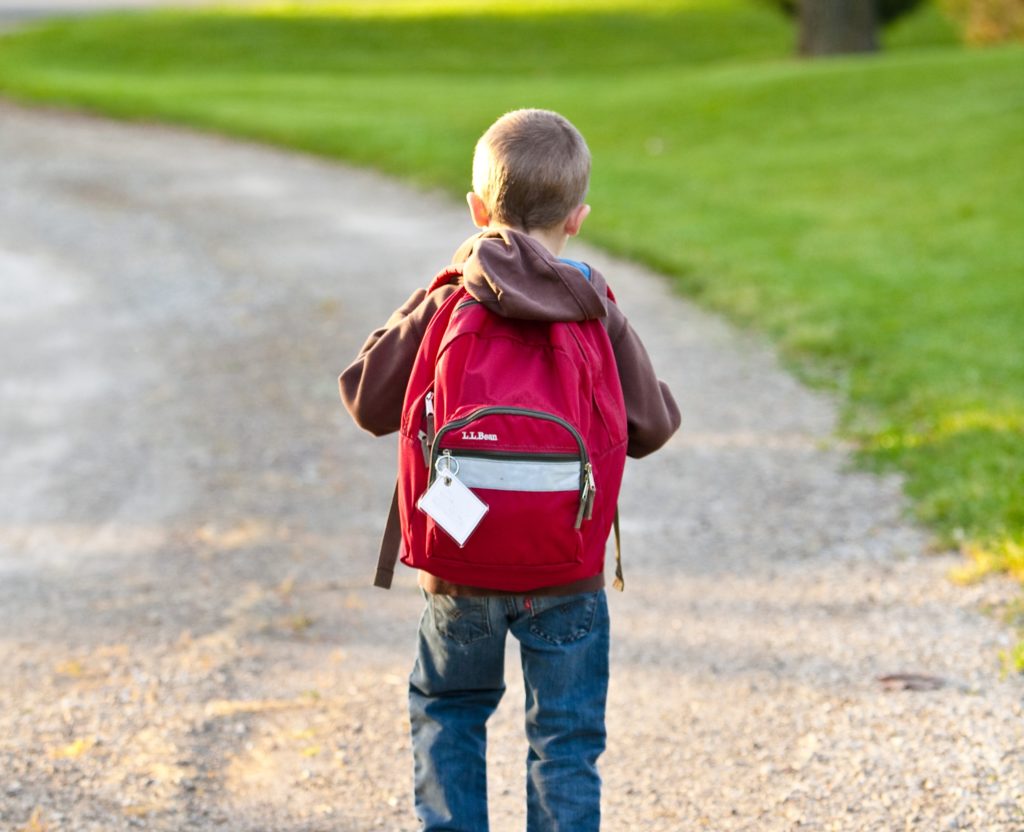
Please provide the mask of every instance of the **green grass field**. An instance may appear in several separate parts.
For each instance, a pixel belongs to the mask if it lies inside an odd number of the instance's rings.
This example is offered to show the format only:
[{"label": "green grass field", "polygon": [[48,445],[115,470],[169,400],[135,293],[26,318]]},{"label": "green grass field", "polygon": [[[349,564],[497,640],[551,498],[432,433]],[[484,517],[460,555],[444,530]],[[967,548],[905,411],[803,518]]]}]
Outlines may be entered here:
[{"label": "green grass field", "polygon": [[887,34],[884,55],[811,62],[792,60],[789,23],[757,0],[609,0],[518,3],[514,12],[492,3],[392,1],[283,7],[261,12],[170,12],[114,15],[48,24],[0,40],[0,91],[14,98],[82,106],[124,118],[159,118],[253,137],[374,166],[459,195],[468,189],[470,152],[479,133],[502,111],[523,105],[564,111],[584,132],[596,157],[586,238],[670,273],[682,292],[774,337],[789,361],[805,377],[836,390],[845,403],[844,431],[859,441],[865,464],[902,470],[918,510],[946,545],[961,541],[987,569],[1024,570],[1024,47],[964,51],[939,13],[929,7]]}]

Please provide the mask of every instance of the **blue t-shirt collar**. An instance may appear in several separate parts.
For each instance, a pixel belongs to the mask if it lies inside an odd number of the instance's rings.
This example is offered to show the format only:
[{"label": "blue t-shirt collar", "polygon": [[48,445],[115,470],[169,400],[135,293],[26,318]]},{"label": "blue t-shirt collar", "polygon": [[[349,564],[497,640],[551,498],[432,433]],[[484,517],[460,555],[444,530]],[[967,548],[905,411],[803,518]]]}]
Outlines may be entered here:
[{"label": "blue t-shirt collar", "polygon": [[560,257],[559,260],[575,267],[581,272],[588,281],[591,279],[591,270],[590,266],[583,262],[574,260],[568,258]]}]

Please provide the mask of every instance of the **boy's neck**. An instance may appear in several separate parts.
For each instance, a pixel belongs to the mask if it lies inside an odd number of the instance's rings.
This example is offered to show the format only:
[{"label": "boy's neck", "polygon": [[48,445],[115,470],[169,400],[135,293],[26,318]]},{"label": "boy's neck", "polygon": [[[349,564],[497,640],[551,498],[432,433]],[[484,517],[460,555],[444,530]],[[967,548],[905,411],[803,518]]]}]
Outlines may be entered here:
[{"label": "boy's neck", "polygon": [[526,231],[515,226],[492,223],[487,230],[512,230],[530,237],[540,243],[555,257],[560,257],[570,236],[560,229],[537,229]]}]

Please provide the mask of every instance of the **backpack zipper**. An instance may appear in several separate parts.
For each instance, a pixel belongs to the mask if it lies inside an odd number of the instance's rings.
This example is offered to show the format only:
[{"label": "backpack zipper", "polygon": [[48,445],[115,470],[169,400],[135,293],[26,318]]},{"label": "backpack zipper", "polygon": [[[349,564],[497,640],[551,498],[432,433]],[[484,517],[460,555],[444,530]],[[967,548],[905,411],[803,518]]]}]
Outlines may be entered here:
[{"label": "backpack zipper", "polygon": [[[572,424],[558,416],[542,411],[531,410],[526,408],[493,406],[477,409],[461,419],[450,422],[438,431],[431,446],[429,483],[433,483],[436,473],[435,468],[440,449],[441,439],[450,431],[459,429],[473,421],[488,415],[521,415],[553,422],[560,425],[570,432],[579,447],[579,458],[583,464],[580,477],[579,498],[579,506],[574,527],[579,530],[584,519],[590,519],[592,515],[596,486],[591,462],[581,435]],[[433,409],[432,394],[429,409]]]},{"label": "backpack zipper", "polygon": [[531,461],[538,460],[554,462],[579,460],[579,456],[571,453],[534,453],[511,451],[493,451],[459,448],[454,450],[459,457],[465,457],[487,459],[498,459],[512,461]]},{"label": "backpack zipper", "polygon": [[[586,480],[582,490],[580,513],[577,515],[576,528],[580,528],[582,519],[591,520],[593,511],[597,488],[591,463],[587,461],[584,467],[584,473]],[[579,322],[568,322],[570,333],[577,346],[582,360],[587,361],[588,357],[578,333]],[[603,421],[603,414],[600,415]]]},{"label": "backpack zipper", "polygon": [[434,393],[432,390],[427,392],[424,400],[425,420],[425,430],[420,430],[418,434],[424,459],[424,463],[429,467],[431,464],[431,457],[430,450],[434,441],[435,423]]}]

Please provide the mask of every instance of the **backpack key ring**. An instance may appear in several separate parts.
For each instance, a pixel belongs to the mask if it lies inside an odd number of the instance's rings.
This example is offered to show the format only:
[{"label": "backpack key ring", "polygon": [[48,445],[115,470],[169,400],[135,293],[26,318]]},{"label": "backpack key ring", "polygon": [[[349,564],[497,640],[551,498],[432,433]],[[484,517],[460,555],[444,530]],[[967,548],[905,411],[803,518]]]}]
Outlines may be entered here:
[{"label": "backpack key ring", "polygon": [[435,463],[435,470],[437,474],[443,481],[445,485],[451,485],[452,479],[457,476],[459,469],[459,464],[458,460],[452,457],[449,450],[445,450]]}]

